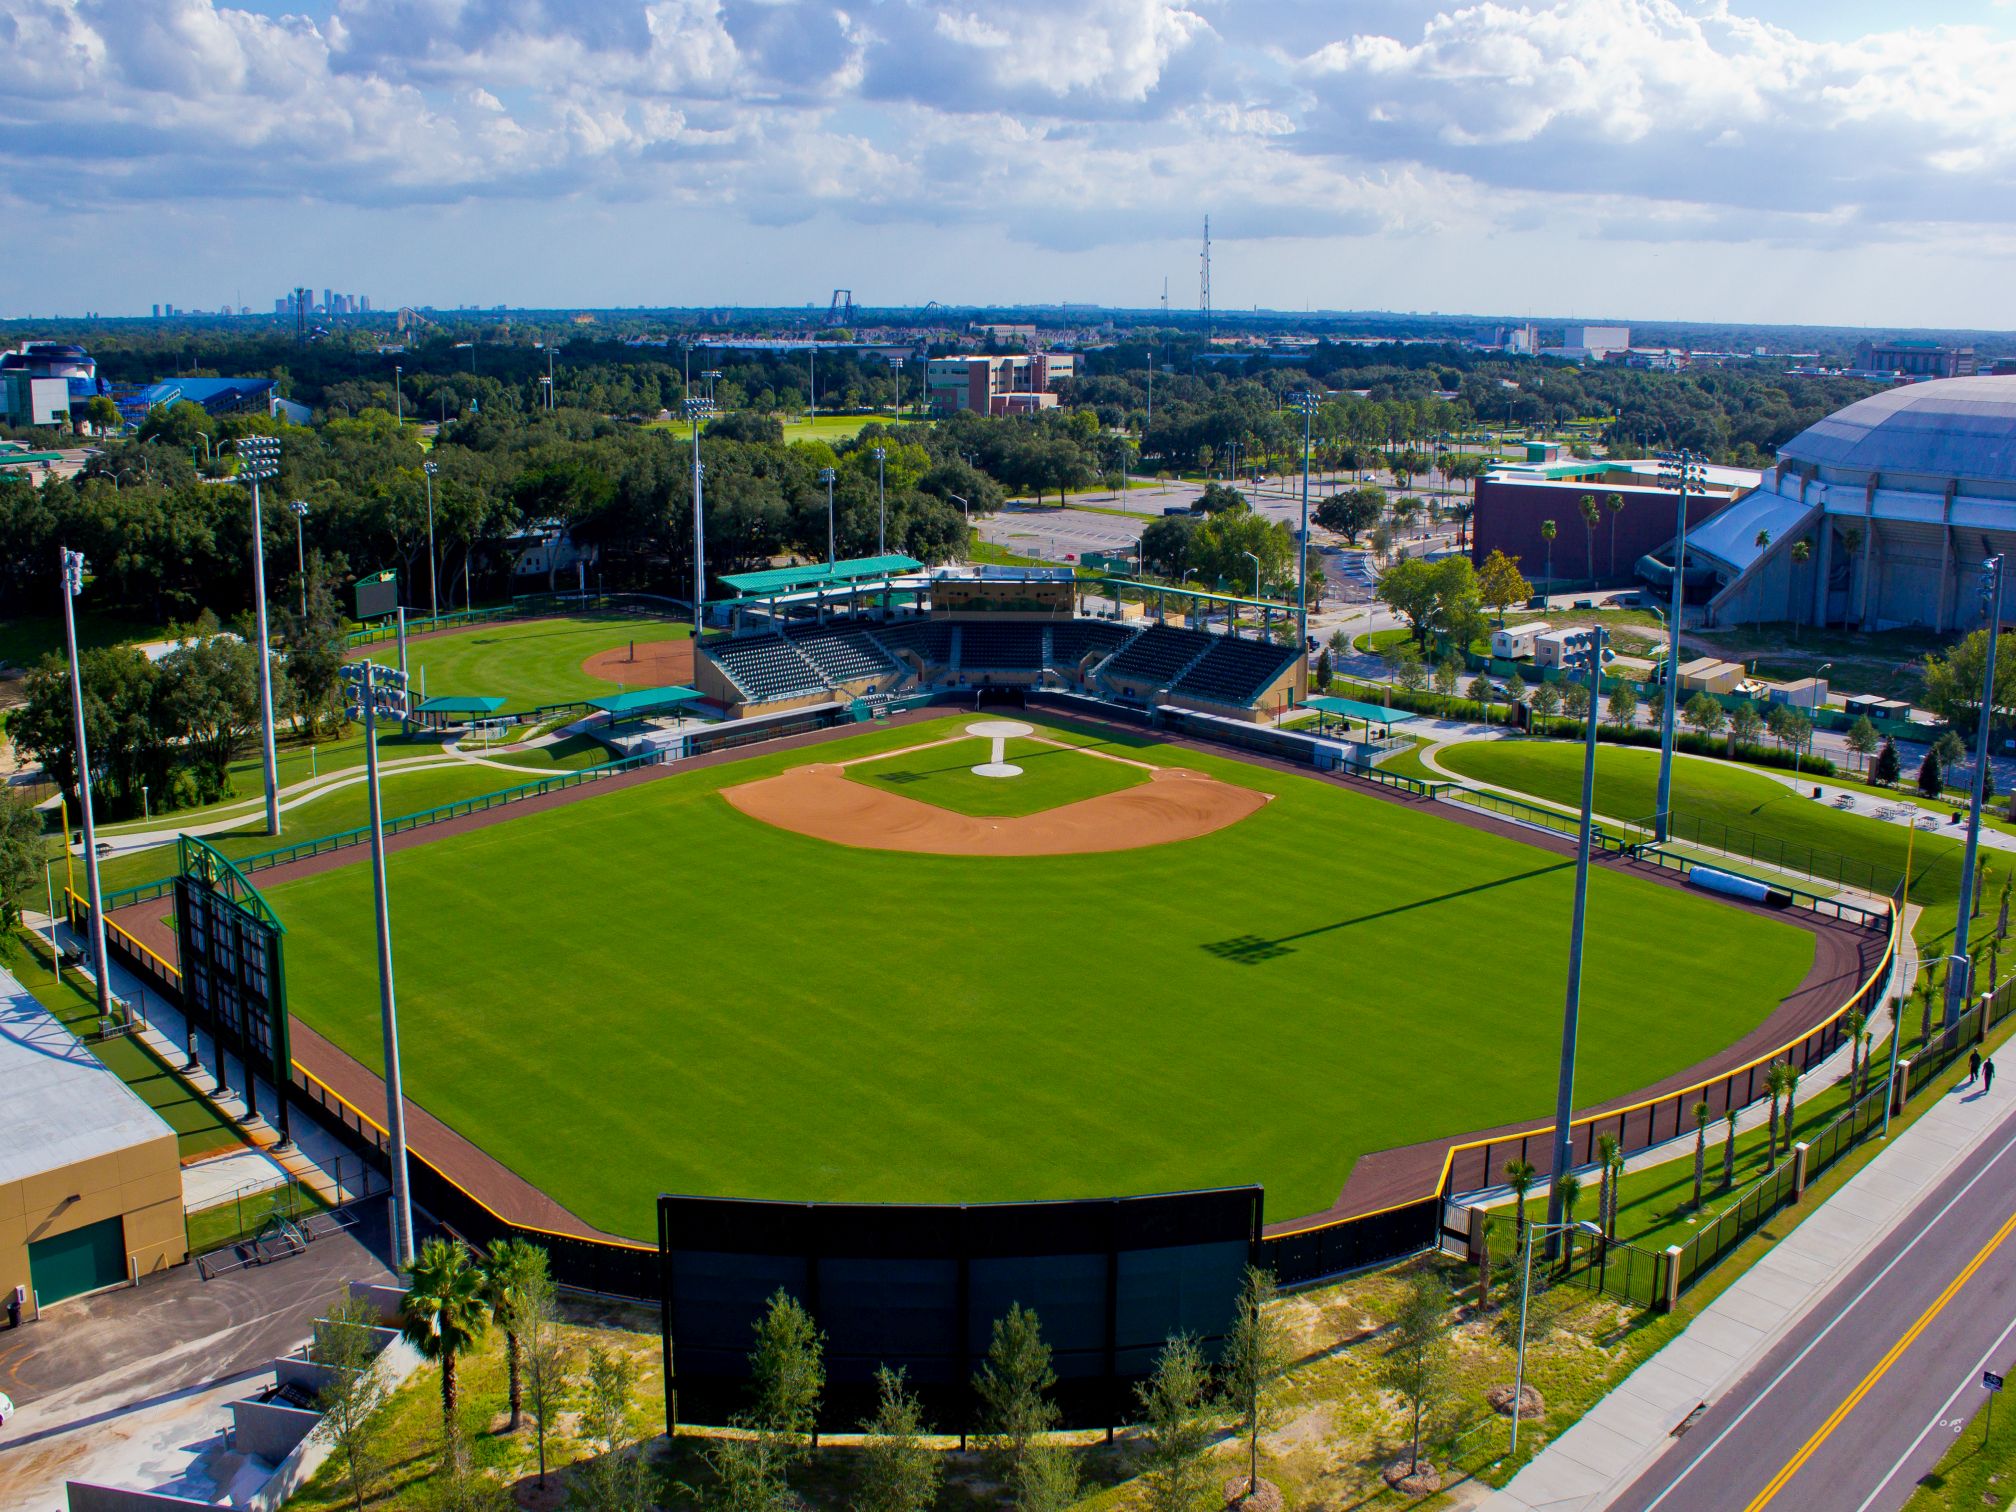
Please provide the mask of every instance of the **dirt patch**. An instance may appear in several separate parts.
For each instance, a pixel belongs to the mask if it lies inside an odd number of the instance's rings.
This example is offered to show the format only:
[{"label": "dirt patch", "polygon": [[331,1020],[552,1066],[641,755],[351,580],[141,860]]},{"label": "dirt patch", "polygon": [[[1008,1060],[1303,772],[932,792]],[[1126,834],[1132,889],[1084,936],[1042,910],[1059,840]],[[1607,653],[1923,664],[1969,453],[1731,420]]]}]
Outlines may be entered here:
[{"label": "dirt patch", "polygon": [[945,855],[1018,856],[1080,854],[1127,850],[1204,836],[1230,826],[1262,808],[1270,796],[1182,768],[1158,769],[1149,783],[1020,817],[971,817],[846,779],[835,764],[810,764],[770,778],[723,789],[722,796],[741,812],[775,827],[858,848]]},{"label": "dirt patch", "polygon": [[636,642],[598,652],[585,660],[581,669],[588,676],[633,690],[691,684],[694,667],[693,643],[690,637],[670,640]]}]

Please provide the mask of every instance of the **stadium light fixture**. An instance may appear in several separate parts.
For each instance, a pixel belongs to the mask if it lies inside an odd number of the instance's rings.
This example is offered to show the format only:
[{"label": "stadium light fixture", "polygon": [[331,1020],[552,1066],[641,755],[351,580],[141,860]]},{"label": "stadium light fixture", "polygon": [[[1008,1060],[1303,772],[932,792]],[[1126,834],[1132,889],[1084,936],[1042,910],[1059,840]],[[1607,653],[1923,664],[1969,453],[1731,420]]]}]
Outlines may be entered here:
[{"label": "stadium light fixture", "polygon": [[297,574],[300,580],[301,596],[301,611],[304,622],[307,616],[307,601],[305,565],[304,521],[311,509],[306,501],[296,499],[289,507],[297,522]]},{"label": "stadium light fixture", "polygon": [[1518,1340],[1516,1358],[1510,1444],[1507,1457],[1516,1457],[1520,1417],[1523,1400],[1523,1370],[1527,1332],[1527,1318],[1530,1289],[1533,1242],[1537,1232],[1546,1236],[1551,1246],[1558,1235],[1564,1232],[1578,1232],[1601,1239],[1604,1230],[1589,1219],[1571,1223],[1525,1224]]},{"label": "stadium light fixture", "polygon": [[1559,1181],[1572,1167],[1572,1109],[1579,1022],[1587,895],[1593,833],[1593,793],[1599,705],[1606,632],[1599,627],[1591,631],[1585,646],[1565,659],[1571,669],[1587,668],[1589,692],[1568,977],[1565,996],[1547,1220],[1557,1231],[1548,1237],[1547,1257],[1550,1261],[1558,1255],[1558,1231],[1562,1225],[1562,1196]]},{"label": "stadium light fixture", "polygon": [[426,486],[429,558],[430,598],[430,620],[438,621],[438,595],[433,496],[433,481],[438,472],[438,464],[430,460],[423,463],[423,474]]},{"label": "stadium light fixture", "polygon": [[[74,601],[84,589],[85,560],[81,553],[60,547],[59,567],[63,580],[64,622],[71,683],[73,726],[89,910],[87,921],[99,1016],[107,1019],[112,1011],[92,794],[91,773],[74,617]],[[66,827],[64,842],[66,850],[70,842]],[[51,919],[52,939],[55,925]]]},{"label": "stadium light fixture", "polygon": [[1688,505],[1689,492],[1700,492],[1706,480],[1706,456],[1696,451],[1681,449],[1660,455],[1660,482],[1678,492],[1676,541],[1672,566],[1673,579],[1667,628],[1669,642],[1662,709],[1661,754],[1655,808],[1655,838],[1663,843],[1670,837],[1671,783],[1677,724],[1677,698],[1680,661],[1680,630],[1683,611]]},{"label": "stadium light fixture", "polygon": [[837,474],[833,467],[822,467],[818,473],[819,480],[825,484],[828,497],[828,513],[829,541],[828,564],[830,569],[836,562],[836,541],[834,487]]},{"label": "stadium light fixture", "polygon": [[263,771],[265,791],[267,834],[277,837],[281,832],[271,673],[271,657],[264,578],[264,551],[261,482],[276,476],[279,469],[280,441],[276,436],[249,435],[234,443],[239,476],[250,483],[252,514],[252,556],[261,712]]},{"label": "stadium light fixture", "polygon": [[393,1204],[392,1221],[393,1269],[404,1269],[415,1257],[405,1131],[402,1070],[398,1042],[396,1000],[375,720],[380,713],[404,720],[410,713],[406,673],[365,660],[342,667],[348,702],[347,714],[364,725],[383,1045]]},{"label": "stadium light fixture", "polygon": [[1948,1028],[1956,1024],[1972,991],[1973,968],[1969,948],[1970,921],[1973,909],[1986,772],[1988,768],[1991,723],[1994,703],[2004,559],[1999,553],[1981,562],[1979,583],[1980,611],[1986,620],[1987,640],[1984,668],[1978,706],[1974,771],[1970,788],[1969,818],[1962,871],[1958,921],[1953,942],[1953,967],[1948,971],[1944,1022]]},{"label": "stadium light fixture", "polygon": [[871,449],[870,454],[876,462],[878,478],[878,555],[886,555],[886,503],[885,466],[887,453],[885,447],[878,445]]},{"label": "stadium light fixture", "polygon": [[715,414],[712,399],[688,396],[683,403],[683,409],[691,427],[695,569],[693,607],[696,643],[704,627],[705,574],[703,510],[704,472],[699,446],[701,422]]},{"label": "stadium light fixture", "polygon": [[1308,622],[1307,566],[1309,551],[1309,498],[1313,416],[1321,405],[1320,397],[1312,392],[1303,391],[1290,397],[1290,406],[1301,414],[1304,421],[1304,449],[1300,511],[1298,590],[1298,636],[1306,664],[1309,643]]}]

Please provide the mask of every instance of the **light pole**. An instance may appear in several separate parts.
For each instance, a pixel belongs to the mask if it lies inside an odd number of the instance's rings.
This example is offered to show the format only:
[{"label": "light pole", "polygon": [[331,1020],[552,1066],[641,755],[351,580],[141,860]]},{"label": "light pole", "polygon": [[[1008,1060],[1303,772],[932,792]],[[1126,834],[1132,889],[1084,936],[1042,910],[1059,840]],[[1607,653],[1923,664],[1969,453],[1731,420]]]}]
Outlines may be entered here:
[{"label": "light pole", "polygon": [[301,596],[301,611],[304,623],[307,617],[307,587],[305,573],[304,521],[309,512],[309,506],[304,500],[294,500],[289,507],[297,522],[297,574],[300,580]]},{"label": "light pole", "polygon": [[554,358],[555,354],[552,347],[548,345],[546,352],[548,363],[548,372],[546,376],[546,386],[547,408],[549,412],[557,408],[555,393]]},{"label": "light pole", "polygon": [[398,425],[403,429],[403,389],[402,385],[403,371],[403,365],[395,364],[395,395],[396,417]]},{"label": "light pole", "polygon": [[1308,643],[1308,621],[1306,573],[1308,552],[1309,490],[1313,416],[1320,404],[1319,396],[1310,392],[1302,392],[1291,397],[1291,404],[1304,418],[1304,452],[1301,491],[1298,586],[1298,636],[1306,659]]},{"label": "light pole", "polygon": [[828,513],[829,539],[828,562],[829,568],[833,566],[836,560],[836,529],[834,495],[834,488],[837,475],[836,470],[830,467],[822,467],[818,474],[819,480],[825,484],[828,497]]},{"label": "light pole", "polygon": [[1986,658],[1979,701],[1974,774],[1971,786],[1969,819],[1963,863],[1958,919],[1953,942],[1954,965],[1948,973],[1944,1023],[1949,1028],[1956,1024],[1971,993],[1973,972],[1969,948],[1970,918],[1973,906],[1980,833],[1994,702],[2004,559],[1999,553],[1981,563],[1980,602],[1987,621]]},{"label": "light pole", "polygon": [[1508,1457],[1516,1457],[1519,1425],[1523,1400],[1523,1375],[1533,1242],[1537,1231],[1548,1238],[1551,1253],[1556,1237],[1562,1232],[1575,1231],[1598,1237],[1603,1233],[1601,1227],[1590,1220],[1570,1223],[1525,1224],[1519,1327],[1515,1369],[1515,1389],[1512,1404],[1511,1436]]},{"label": "light pole", "polygon": [[[88,895],[88,934],[96,983],[98,1011],[102,1019],[110,1016],[109,970],[102,913],[102,900],[91,787],[91,775],[74,617],[74,599],[82,592],[85,563],[82,554],[61,547],[59,561],[64,584],[63,598],[66,645],[70,665],[74,740]],[[68,849],[67,824],[63,842]]]},{"label": "light pole", "polygon": [[700,451],[700,428],[702,420],[714,413],[711,399],[687,397],[683,406],[691,427],[692,443],[693,516],[695,557],[694,602],[695,638],[697,642],[703,630],[705,578],[703,508],[704,471]]},{"label": "light pole", "polygon": [[871,449],[871,455],[877,464],[878,482],[878,555],[886,555],[886,499],[885,476],[886,448],[879,445]]},{"label": "light pole", "polygon": [[709,369],[703,371],[701,375],[706,382],[706,401],[710,407],[715,404],[714,381],[723,376],[722,370]]},{"label": "light pole", "polygon": [[430,601],[430,621],[438,619],[438,600],[433,491],[433,482],[439,466],[431,460],[423,463],[423,474],[426,486],[429,555]]},{"label": "light pole", "polygon": [[240,461],[240,475],[251,483],[253,592],[255,600],[267,833],[274,836],[281,834],[271,674],[270,641],[264,580],[264,548],[260,482],[278,474],[280,443],[277,437],[256,435],[241,438],[234,446]]},{"label": "light pole", "polygon": [[897,417],[900,421],[902,414],[902,387],[901,372],[907,360],[901,356],[888,356],[886,359],[892,371],[892,377],[894,381],[896,402],[895,409]]},{"label": "light pole", "polygon": [[361,718],[364,726],[381,1007],[381,1017],[393,1202],[392,1231],[394,1269],[402,1269],[413,1261],[414,1249],[406,1149],[401,1065],[398,1040],[391,932],[375,725],[378,712],[404,719],[408,706],[406,674],[395,669],[377,666],[369,660],[344,666],[342,675],[351,695],[350,719]]},{"label": "light pole", "polygon": [[[1572,1162],[1572,1106],[1579,1019],[1587,895],[1593,828],[1593,795],[1602,659],[1607,633],[1600,627],[1591,631],[1585,650],[1570,661],[1585,660],[1589,671],[1589,702],[1586,730],[1581,813],[1571,931],[1570,954],[1563,1022],[1547,1223],[1560,1225],[1562,1197],[1558,1179],[1570,1170]],[[1556,1257],[1555,1237],[1549,1235],[1548,1259]]]},{"label": "light pole", "polygon": [[1678,489],[1677,526],[1669,620],[1667,627],[1669,642],[1664,690],[1660,762],[1656,797],[1655,838],[1662,843],[1669,839],[1673,756],[1676,734],[1681,621],[1683,612],[1688,497],[1690,489],[1698,491],[1705,482],[1705,457],[1696,451],[1678,450],[1661,455],[1661,483]]},{"label": "light pole", "polygon": [[[1253,562],[1255,573],[1255,596],[1256,604],[1262,598],[1261,577],[1261,561],[1256,553],[1248,551],[1241,554]],[[1230,626],[1236,638],[1236,611],[1228,611]]]}]

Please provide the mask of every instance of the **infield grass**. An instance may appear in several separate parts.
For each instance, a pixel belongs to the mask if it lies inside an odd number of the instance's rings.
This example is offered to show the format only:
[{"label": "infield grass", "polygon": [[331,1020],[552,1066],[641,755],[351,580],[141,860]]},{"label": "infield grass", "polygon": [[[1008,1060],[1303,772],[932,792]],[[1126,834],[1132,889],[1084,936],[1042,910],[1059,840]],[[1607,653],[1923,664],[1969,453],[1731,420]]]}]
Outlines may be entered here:
[{"label": "infield grass", "polygon": [[[408,1093],[593,1224],[649,1238],[658,1191],[804,1199],[991,1200],[1099,1195],[1262,1181],[1273,1219],[1327,1208],[1360,1153],[1545,1113],[1552,1097],[1573,871],[1565,858],[1333,784],[1120,735],[1115,747],[1277,795],[1262,811],[1212,836],[1124,853],[971,859],[850,849],[771,827],[732,808],[718,790],[808,761],[837,761],[959,733],[965,715],[684,772],[394,853],[390,871]],[[1799,985],[1814,957],[1804,930],[1606,870],[1593,877],[1579,1096],[1585,1103],[1635,1089],[1731,1044]],[[380,1045],[368,865],[355,864],[266,889],[288,927],[289,994],[295,1013],[373,1067]]]},{"label": "infield grass", "polygon": [[[1152,776],[1129,751],[1127,760],[1110,760],[1081,753],[1075,736],[1070,749],[1027,738],[1012,738],[1006,742],[1006,762],[1023,767],[1020,777],[999,778],[976,775],[971,768],[992,759],[992,740],[976,737],[848,767],[843,774],[851,780],[967,815],[992,817],[1023,816],[1139,785]],[[1100,749],[1113,749],[1104,741],[1086,741]]]},{"label": "infield grass", "polygon": [[[581,666],[593,654],[624,645],[690,638],[691,623],[625,614],[593,614],[585,616],[510,621],[408,641],[408,670],[416,700],[423,685],[428,696],[504,697],[506,711],[519,712],[547,704],[601,696],[612,692],[619,684],[588,675]],[[396,645],[381,642],[362,652],[383,663],[396,663]]]}]

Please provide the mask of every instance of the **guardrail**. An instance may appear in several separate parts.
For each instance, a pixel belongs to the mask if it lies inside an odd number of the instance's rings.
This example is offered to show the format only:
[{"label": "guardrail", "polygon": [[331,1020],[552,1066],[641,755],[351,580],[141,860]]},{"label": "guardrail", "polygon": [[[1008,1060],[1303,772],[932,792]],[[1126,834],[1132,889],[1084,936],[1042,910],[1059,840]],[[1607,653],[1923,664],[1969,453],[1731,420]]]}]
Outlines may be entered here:
[{"label": "guardrail", "polygon": [[1435,798],[1451,785],[1443,781],[1417,778],[1404,774],[1387,772],[1367,763],[1351,761],[1342,764],[1338,769],[1352,777],[1419,796]]},{"label": "guardrail", "polygon": [[[1447,783],[1437,795],[1444,801],[1466,805],[1553,833],[1579,837],[1580,824],[1579,816],[1504,794]],[[1644,839],[1632,826],[1624,826],[1598,821],[1592,827],[1592,844],[1604,853],[1626,852]]]},{"label": "guardrail", "polygon": [[[1758,878],[1773,889],[1790,895],[1798,905],[1867,928],[1882,928],[1887,916],[1885,912],[1854,902],[1812,892],[1775,878]],[[1679,871],[1684,875],[1702,865],[1715,870],[1715,861],[1668,852],[1660,848],[1656,842],[1649,842],[1632,849],[1632,859]]]}]

